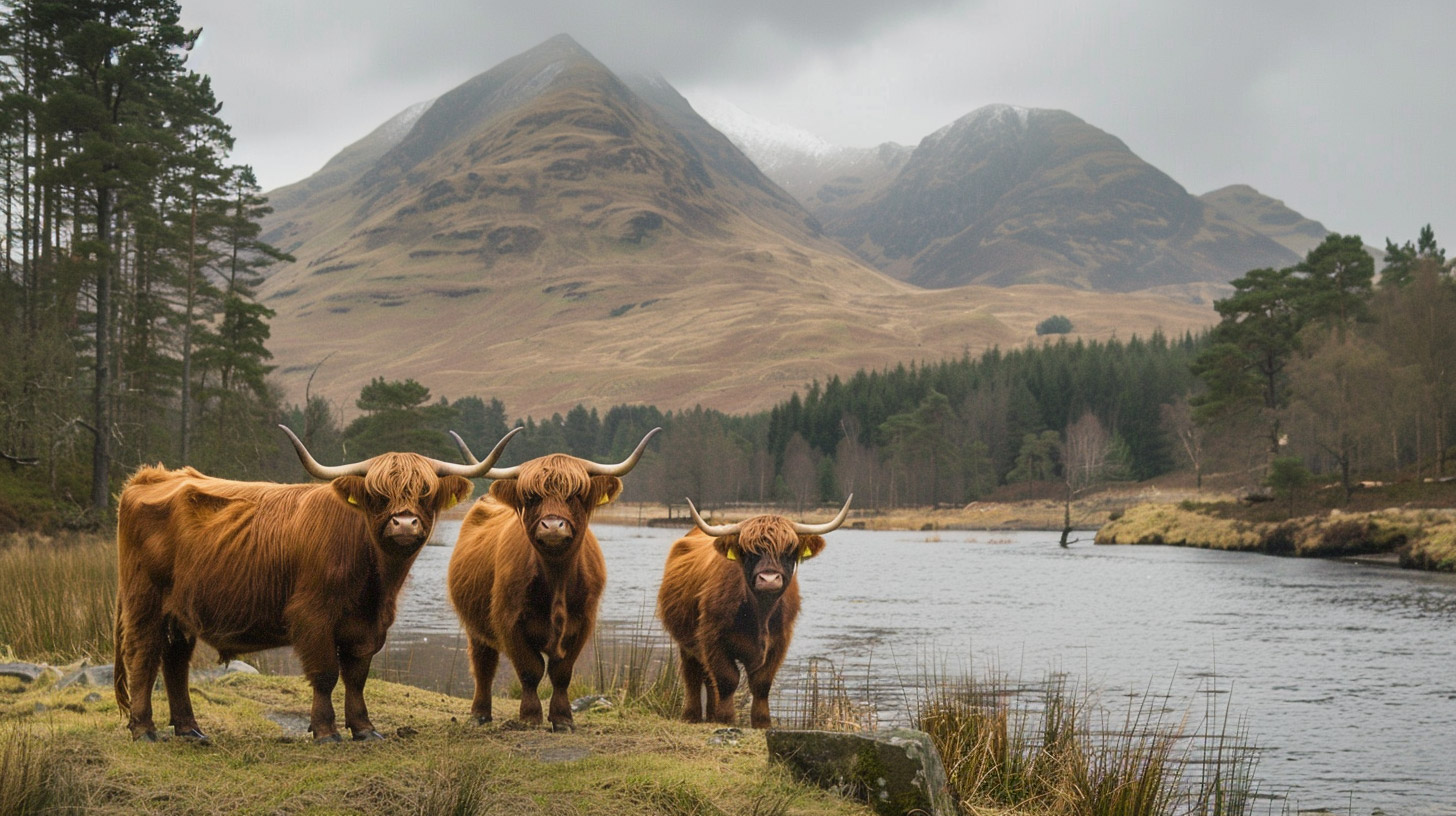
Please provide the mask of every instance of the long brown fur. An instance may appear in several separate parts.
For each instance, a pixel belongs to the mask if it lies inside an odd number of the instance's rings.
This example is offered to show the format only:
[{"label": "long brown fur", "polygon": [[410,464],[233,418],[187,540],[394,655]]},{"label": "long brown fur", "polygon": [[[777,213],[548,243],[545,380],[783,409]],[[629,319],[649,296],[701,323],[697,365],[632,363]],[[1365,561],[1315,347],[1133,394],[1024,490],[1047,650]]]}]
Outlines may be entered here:
[{"label": "long brown fur", "polygon": [[[558,453],[523,464],[519,478],[495,481],[489,495],[477,500],[465,519],[451,559],[447,581],[450,597],[468,636],[475,687],[472,714],[479,723],[492,719],[491,688],[501,652],[508,656],[523,687],[519,719],[536,725],[543,721],[537,688],[544,672],[550,678],[553,691],[547,717],[556,731],[574,728],[568,693],[575,662],[593,633],[606,577],[606,566],[597,539],[588,527],[592,510],[619,494],[622,482],[614,476],[589,476],[584,461]],[[560,550],[539,546],[531,533],[540,519],[553,515],[569,520],[574,535]]]},{"label": "long brown fur", "polygon": [[160,662],[176,733],[201,737],[188,697],[187,667],[198,638],[215,647],[224,662],[239,654],[292,644],[315,691],[311,725],[316,739],[338,738],[330,692],[342,674],[346,689],[346,723],[358,738],[375,734],[361,695],[371,657],[381,648],[395,616],[397,596],[419,548],[401,548],[381,537],[377,518],[397,513],[415,513],[427,539],[438,509],[468,497],[471,483],[458,476],[437,477],[426,460],[413,454],[385,454],[375,459],[366,477],[344,476],[326,484],[285,485],[216,479],[189,468],[142,467],[128,481],[121,494],[118,516],[118,578],[115,696],[135,738],[154,738],[150,691]]},{"label": "long brown fur", "polygon": [[740,561],[725,557],[731,550],[737,559],[749,554],[787,564],[818,554],[826,544],[820,535],[801,536],[794,532],[791,520],[765,514],[744,521],[738,534],[717,538],[695,529],[674,543],[667,558],[658,598],[657,614],[679,648],[686,699],[682,718],[693,723],[704,720],[703,695],[706,689],[708,719],[730,724],[736,721],[732,698],[739,682],[741,664],[747,675],[752,699],[751,726],[764,729],[770,725],[768,698],[774,679],[786,655],[801,604],[797,575],[791,572],[781,593],[772,598],[753,592]]}]

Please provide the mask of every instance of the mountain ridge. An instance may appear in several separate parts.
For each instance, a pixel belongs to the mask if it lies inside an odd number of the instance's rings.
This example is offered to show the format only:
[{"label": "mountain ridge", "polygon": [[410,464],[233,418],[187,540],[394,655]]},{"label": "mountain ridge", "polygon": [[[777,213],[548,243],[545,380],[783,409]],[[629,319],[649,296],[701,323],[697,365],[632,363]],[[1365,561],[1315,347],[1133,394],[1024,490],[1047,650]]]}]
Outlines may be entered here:
[{"label": "mountain ridge", "polygon": [[[1122,291],[1203,283],[1224,284],[1253,267],[1292,264],[1301,256],[1272,236],[1192,195],[1168,175],[1138,158],[1121,140],[1064,111],[999,104],[981,107],[928,135],[896,163],[886,162],[868,174],[841,173],[828,161],[818,176],[804,168],[771,173],[816,215],[828,231],[867,262],[897,278],[931,289],[974,282],[991,285],[1044,282],[1090,289]],[[816,159],[801,154],[799,165],[813,165]],[[794,165],[776,157],[777,166]]]},{"label": "mountain ridge", "polygon": [[265,238],[297,258],[273,269],[259,293],[276,312],[271,343],[286,392],[297,399],[307,384],[344,406],[373,377],[414,378],[441,395],[499,397],[516,413],[548,414],[583,404],[651,403],[668,410],[703,404],[731,412],[764,409],[815,379],[917,360],[935,360],[989,347],[1021,345],[1035,337],[1033,326],[1055,309],[1070,315],[1087,337],[1184,331],[1214,322],[1210,306],[1149,295],[1114,299],[1046,287],[918,289],[864,265],[824,233],[814,216],[766,176],[659,76],[619,77],[569,39],[553,38],[444,93],[418,112],[404,111],[329,162],[319,174],[275,193],[276,210],[264,222]]}]

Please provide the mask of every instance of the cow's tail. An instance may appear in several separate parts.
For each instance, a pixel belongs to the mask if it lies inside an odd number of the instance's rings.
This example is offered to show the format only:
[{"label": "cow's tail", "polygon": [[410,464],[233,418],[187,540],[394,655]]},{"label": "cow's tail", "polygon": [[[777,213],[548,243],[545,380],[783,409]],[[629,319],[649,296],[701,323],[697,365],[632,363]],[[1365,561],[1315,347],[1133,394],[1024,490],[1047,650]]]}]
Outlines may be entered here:
[{"label": "cow's tail", "polygon": [[124,594],[118,590],[115,615],[114,632],[114,692],[119,711],[124,716],[130,714],[130,699],[127,681],[127,674],[124,656],[124,639],[123,612]]}]

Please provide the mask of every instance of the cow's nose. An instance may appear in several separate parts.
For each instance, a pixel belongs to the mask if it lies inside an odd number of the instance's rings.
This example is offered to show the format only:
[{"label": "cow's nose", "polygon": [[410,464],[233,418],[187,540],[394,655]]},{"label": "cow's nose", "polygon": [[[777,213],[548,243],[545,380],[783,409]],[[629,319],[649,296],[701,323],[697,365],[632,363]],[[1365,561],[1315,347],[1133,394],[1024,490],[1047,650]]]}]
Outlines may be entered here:
[{"label": "cow's nose", "polygon": [[558,516],[548,516],[541,518],[537,525],[536,534],[537,540],[545,544],[552,545],[561,543],[571,537],[571,529],[566,519]]},{"label": "cow's nose", "polygon": [[775,571],[765,571],[757,574],[755,578],[755,589],[761,591],[769,591],[782,589],[784,581],[782,573]]},{"label": "cow's nose", "polygon": [[399,514],[391,517],[386,529],[386,535],[391,538],[414,538],[421,535],[422,527],[420,520],[416,516],[409,514]]}]

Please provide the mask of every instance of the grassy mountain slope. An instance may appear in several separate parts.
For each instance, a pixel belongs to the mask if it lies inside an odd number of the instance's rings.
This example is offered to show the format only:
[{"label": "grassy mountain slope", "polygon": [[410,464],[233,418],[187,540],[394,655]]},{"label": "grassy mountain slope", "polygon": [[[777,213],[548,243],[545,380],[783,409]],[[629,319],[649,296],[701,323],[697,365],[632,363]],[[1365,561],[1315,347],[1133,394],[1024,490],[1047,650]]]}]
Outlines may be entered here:
[{"label": "grassy mountain slope", "polygon": [[1302,258],[1331,232],[1319,222],[1314,221],[1287,207],[1283,201],[1266,196],[1250,186],[1240,184],[1228,186],[1202,194],[1199,198],[1226,216],[1247,228],[1264,234]]},{"label": "grassy mountain slope", "polygon": [[272,271],[261,293],[277,314],[271,343],[289,399],[301,399],[305,382],[318,365],[312,388],[345,406],[371,377],[416,378],[442,396],[499,396],[513,413],[549,414],[576,404],[652,403],[668,409],[704,405],[734,411],[765,407],[815,377],[1026,342],[1039,319],[1060,311],[1091,336],[1176,331],[1213,322],[1209,308],[1160,298],[1114,299],[1050,288],[920,291],[863,265],[819,230],[815,218],[764,176],[664,83],[635,92],[567,37],[556,37],[441,96],[403,129],[383,127],[330,162],[319,176],[276,192],[265,236],[298,259]]},{"label": "grassy mountain slope", "polygon": [[819,195],[805,200],[831,233],[876,267],[919,286],[941,288],[973,283],[996,285],[1042,282],[1103,291],[1125,291],[1202,282],[1225,283],[1253,267],[1290,264],[1298,258],[1286,248],[1193,197],[1170,177],[1138,158],[1121,141],[1066,112],[995,105],[979,109],[924,139],[890,182],[848,208],[836,210]]}]

